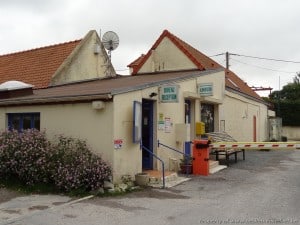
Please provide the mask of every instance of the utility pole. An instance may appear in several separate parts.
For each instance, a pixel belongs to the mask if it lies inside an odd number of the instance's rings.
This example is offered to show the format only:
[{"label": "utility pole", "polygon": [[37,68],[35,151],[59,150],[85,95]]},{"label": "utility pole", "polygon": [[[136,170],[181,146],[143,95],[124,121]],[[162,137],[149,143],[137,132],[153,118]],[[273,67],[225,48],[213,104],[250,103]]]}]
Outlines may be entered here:
[{"label": "utility pole", "polygon": [[280,93],[281,89],[280,91],[281,86],[280,88],[281,84],[280,86],[280,75],[279,78],[279,84],[278,97],[278,115],[276,115],[280,117],[281,116],[280,107],[280,103],[281,97]]},{"label": "utility pole", "polygon": [[226,71],[230,70],[229,69],[229,52],[224,53],[226,54]]}]

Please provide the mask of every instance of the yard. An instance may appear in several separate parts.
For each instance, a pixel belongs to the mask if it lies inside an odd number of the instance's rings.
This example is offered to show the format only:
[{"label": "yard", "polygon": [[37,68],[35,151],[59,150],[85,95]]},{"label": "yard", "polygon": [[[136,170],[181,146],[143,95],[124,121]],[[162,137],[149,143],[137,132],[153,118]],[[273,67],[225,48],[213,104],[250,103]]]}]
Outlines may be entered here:
[{"label": "yard", "polygon": [[[64,196],[45,196],[33,196],[31,203],[30,196],[15,196],[12,192],[1,189],[0,194],[0,219],[2,218],[0,225],[9,224],[30,224],[34,225],[41,224],[89,225],[110,224],[179,224],[283,224],[300,224],[300,150],[275,150],[273,151],[246,151],[246,161],[240,160],[236,163],[230,164],[229,168],[207,177],[195,176],[191,180],[169,189],[147,189],[116,197],[92,198],[76,202]],[[8,204],[23,198],[23,204]],[[36,201],[40,197],[41,201]]]}]

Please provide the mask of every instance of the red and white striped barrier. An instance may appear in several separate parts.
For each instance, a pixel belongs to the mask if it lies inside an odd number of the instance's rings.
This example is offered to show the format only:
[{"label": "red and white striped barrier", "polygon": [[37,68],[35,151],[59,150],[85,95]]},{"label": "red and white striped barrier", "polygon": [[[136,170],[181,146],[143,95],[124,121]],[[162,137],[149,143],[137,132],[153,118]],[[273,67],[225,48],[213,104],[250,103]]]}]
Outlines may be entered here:
[{"label": "red and white striped barrier", "polygon": [[300,149],[300,142],[214,142],[216,143],[211,143],[210,146],[213,149],[275,149],[279,150],[286,149]]}]

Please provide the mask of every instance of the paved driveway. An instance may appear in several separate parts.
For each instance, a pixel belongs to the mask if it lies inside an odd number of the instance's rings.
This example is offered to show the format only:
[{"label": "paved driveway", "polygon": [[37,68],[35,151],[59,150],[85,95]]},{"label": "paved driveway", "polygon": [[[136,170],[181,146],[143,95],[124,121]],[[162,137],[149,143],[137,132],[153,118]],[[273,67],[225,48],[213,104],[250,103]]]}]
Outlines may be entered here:
[{"label": "paved driveway", "polygon": [[[194,177],[189,181],[172,188],[164,190],[160,189],[152,189],[136,192],[120,197],[94,198],[88,199],[78,202],[70,202],[71,200],[63,196],[53,196],[43,203],[37,202],[31,206],[31,210],[20,210],[18,214],[12,212],[14,218],[2,218],[1,225],[8,224],[37,225],[58,224],[73,225],[126,224],[130,225],[139,224],[173,224],[177,225],[188,224],[300,224],[300,150],[295,151],[251,151],[246,153],[246,161],[239,160],[237,164],[233,164],[227,169],[208,177]],[[0,204],[0,215],[21,205],[19,197],[10,201]],[[14,205],[10,202],[19,202]]]}]

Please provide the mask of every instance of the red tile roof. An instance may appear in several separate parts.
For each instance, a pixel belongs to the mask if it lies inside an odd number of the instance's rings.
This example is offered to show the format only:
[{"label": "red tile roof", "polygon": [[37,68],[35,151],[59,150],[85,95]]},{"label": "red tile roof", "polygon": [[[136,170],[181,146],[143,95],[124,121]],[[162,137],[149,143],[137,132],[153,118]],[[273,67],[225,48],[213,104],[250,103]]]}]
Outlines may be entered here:
[{"label": "red tile roof", "polygon": [[131,63],[127,66],[129,67],[134,67],[139,65],[142,61],[145,56],[143,53],[142,55],[135,60]]},{"label": "red tile roof", "polygon": [[12,80],[22,81],[23,82],[34,85],[34,88],[43,88],[48,87],[50,82],[51,78],[59,67],[64,61],[71,53],[81,40],[77,40],[69,42],[45,47],[43,47],[26,51],[3,55],[0,55],[0,83]]},{"label": "red tile roof", "polygon": [[[152,51],[157,48],[161,41],[166,37],[170,39],[188,58],[192,61],[199,70],[204,70],[221,68],[225,69],[224,67],[213,60],[182,40],[171,33],[167,30],[164,30],[163,32],[151,48],[146,55],[143,55],[129,65],[127,65],[133,69],[132,75],[136,75],[140,69],[150,56]],[[249,87],[244,81],[239,78],[236,74],[229,70],[230,71],[226,71],[226,87],[230,88],[234,90],[255,98],[261,100],[260,96]]]}]

